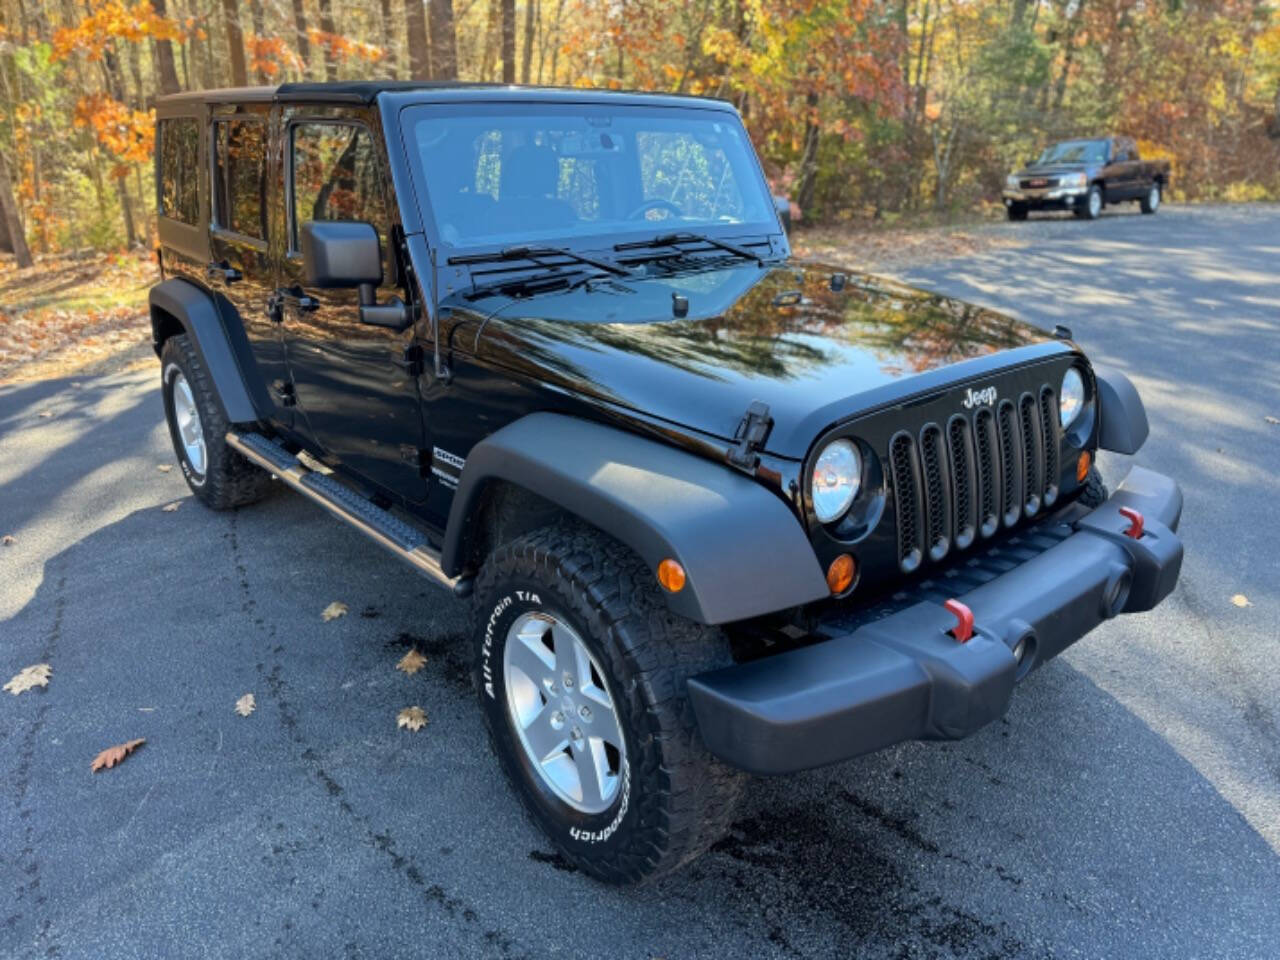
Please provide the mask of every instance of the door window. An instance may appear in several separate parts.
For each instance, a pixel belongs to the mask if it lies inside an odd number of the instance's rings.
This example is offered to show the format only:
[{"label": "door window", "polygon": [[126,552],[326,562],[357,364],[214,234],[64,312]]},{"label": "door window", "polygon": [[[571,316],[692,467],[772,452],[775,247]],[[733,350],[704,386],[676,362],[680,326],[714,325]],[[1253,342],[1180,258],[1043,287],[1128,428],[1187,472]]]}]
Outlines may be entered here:
[{"label": "door window", "polygon": [[159,121],[160,183],[160,207],[162,216],[191,225],[199,224],[198,182],[199,146],[199,124],[195,118],[176,118]]},{"label": "door window", "polygon": [[297,225],[310,221],[348,220],[370,222],[383,237],[388,226],[380,161],[372,138],[366,128],[351,124],[304,122],[292,128],[291,248],[297,250]]},{"label": "door window", "polygon": [[214,217],[218,226],[253,239],[265,241],[267,237],[266,172],[266,126],[257,119],[218,120],[214,125]]}]

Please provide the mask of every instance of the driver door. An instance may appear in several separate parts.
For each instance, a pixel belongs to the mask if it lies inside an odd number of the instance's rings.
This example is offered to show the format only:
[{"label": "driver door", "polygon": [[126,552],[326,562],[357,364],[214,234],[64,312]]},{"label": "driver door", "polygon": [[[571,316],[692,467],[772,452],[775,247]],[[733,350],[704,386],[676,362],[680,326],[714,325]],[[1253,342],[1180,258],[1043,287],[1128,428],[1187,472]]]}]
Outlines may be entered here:
[{"label": "driver door", "polygon": [[314,220],[365,221],[375,226],[382,244],[383,278],[376,295],[381,303],[397,294],[395,260],[389,241],[392,225],[390,195],[384,175],[384,157],[369,128],[354,119],[314,118],[298,114],[288,118],[284,138],[287,205],[287,249],[281,267],[276,296],[301,427],[321,449],[326,460],[366,479],[409,502],[423,502],[428,487],[419,467],[424,428],[417,376],[413,365],[414,327],[401,332],[360,323],[358,292],[353,289],[326,289],[308,285],[298,242],[300,224]]}]

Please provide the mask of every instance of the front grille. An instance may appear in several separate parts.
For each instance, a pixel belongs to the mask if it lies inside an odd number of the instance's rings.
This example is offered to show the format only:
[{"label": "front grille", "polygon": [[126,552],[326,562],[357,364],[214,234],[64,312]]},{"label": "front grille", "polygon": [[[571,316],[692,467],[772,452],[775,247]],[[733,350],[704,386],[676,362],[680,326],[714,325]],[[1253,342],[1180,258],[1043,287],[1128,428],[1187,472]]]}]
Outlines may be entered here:
[{"label": "front grille", "polygon": [[1025,189],[1044,189],[1058,186],[1059,182],[1059,178],[1032,178],[1021,180],[1021,186]]},{"label": "front grille", "polygon": [[956,413],[944,426],[928,422],[915,434],[901,430],[889,444],[889,462],[897,520],[898,562],[902,572],[914,572],[925,558],[936,564],[953,550],[965,550],[981,539],[991,538],[1002,526],[1011,527],[1051,506],[1058,498],[1060,436],[1055,392],[1046,384],[1035,393],[1023,392],[1016,400],[1002,399],[994,408],[984,407],[972,414]]}]

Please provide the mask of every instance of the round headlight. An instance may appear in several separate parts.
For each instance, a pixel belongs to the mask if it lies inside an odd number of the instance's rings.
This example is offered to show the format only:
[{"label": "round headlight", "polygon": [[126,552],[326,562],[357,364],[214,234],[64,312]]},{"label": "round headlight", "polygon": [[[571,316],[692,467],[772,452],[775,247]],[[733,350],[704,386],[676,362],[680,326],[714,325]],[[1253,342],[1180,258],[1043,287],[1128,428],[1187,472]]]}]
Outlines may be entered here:
[{"label": "round headlight", "polygon": [[841,517],[851,505],[859,489],[861,469],[860,457],[854,444],[847,440],[836,440],[825,447],[815,462],[811,483],[811,496],[815,514],[820,522],[829,523]]},{"label": "round headlight", "polygon": [[1079,416],[1084,407],[1085,397],[1085,389],[1081,374],[1075,367],[1071,367],[1065,372],[1061,385],[1059,396],[1060,421],[1063,429],[1068,428]]}]

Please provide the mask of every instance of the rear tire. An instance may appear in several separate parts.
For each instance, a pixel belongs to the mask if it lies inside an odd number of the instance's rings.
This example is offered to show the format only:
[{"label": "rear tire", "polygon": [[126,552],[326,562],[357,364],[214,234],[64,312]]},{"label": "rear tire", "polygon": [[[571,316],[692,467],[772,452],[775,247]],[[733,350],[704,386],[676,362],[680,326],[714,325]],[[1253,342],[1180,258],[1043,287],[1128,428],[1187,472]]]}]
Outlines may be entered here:
[{"label": "rear tire", "polygon": [[162,391],[165,413],[178,462],[192,492],[207,506],[217,511],[257,502],[271,490],[271,477],[227,445],[225,439],[229,424],[201,359],[185,334],[167,339],[161,351]]},{"label": "rear tire", "polygon": [[1015,204],[1007,206],[1007,220],[1019,222],[1027,220],[1028,216],[1028,208],[1023,204]]},{"label": "rear tire", "polygon": [[1161,186],[1158,182],[1153,184],[1147,194],[1140,201],[1140,209],[1143,214],[1155,214],[1161,204],[1162,198],[1162,190]]},{"label": "rear tire", "polygon": [[[475,588],[475,683],[495,753],[530,814],[569,861],[593,877],[609,883],[632,883],[669,873],[700,854],[725,833],[746,776],[711,756],[700,740],[684,683],[689,676],[732,663],[727,640],[720,631],[671,614],[653,574],[637,556],[592,528],[568,520],[544,527],[498,547],[485,562]],[[578,663],[578,679],[565,683],[565,663]],[[583,723],[577,721],[585,704],[591,708]],[[567,661],[563,650],[581,651]]]}]

